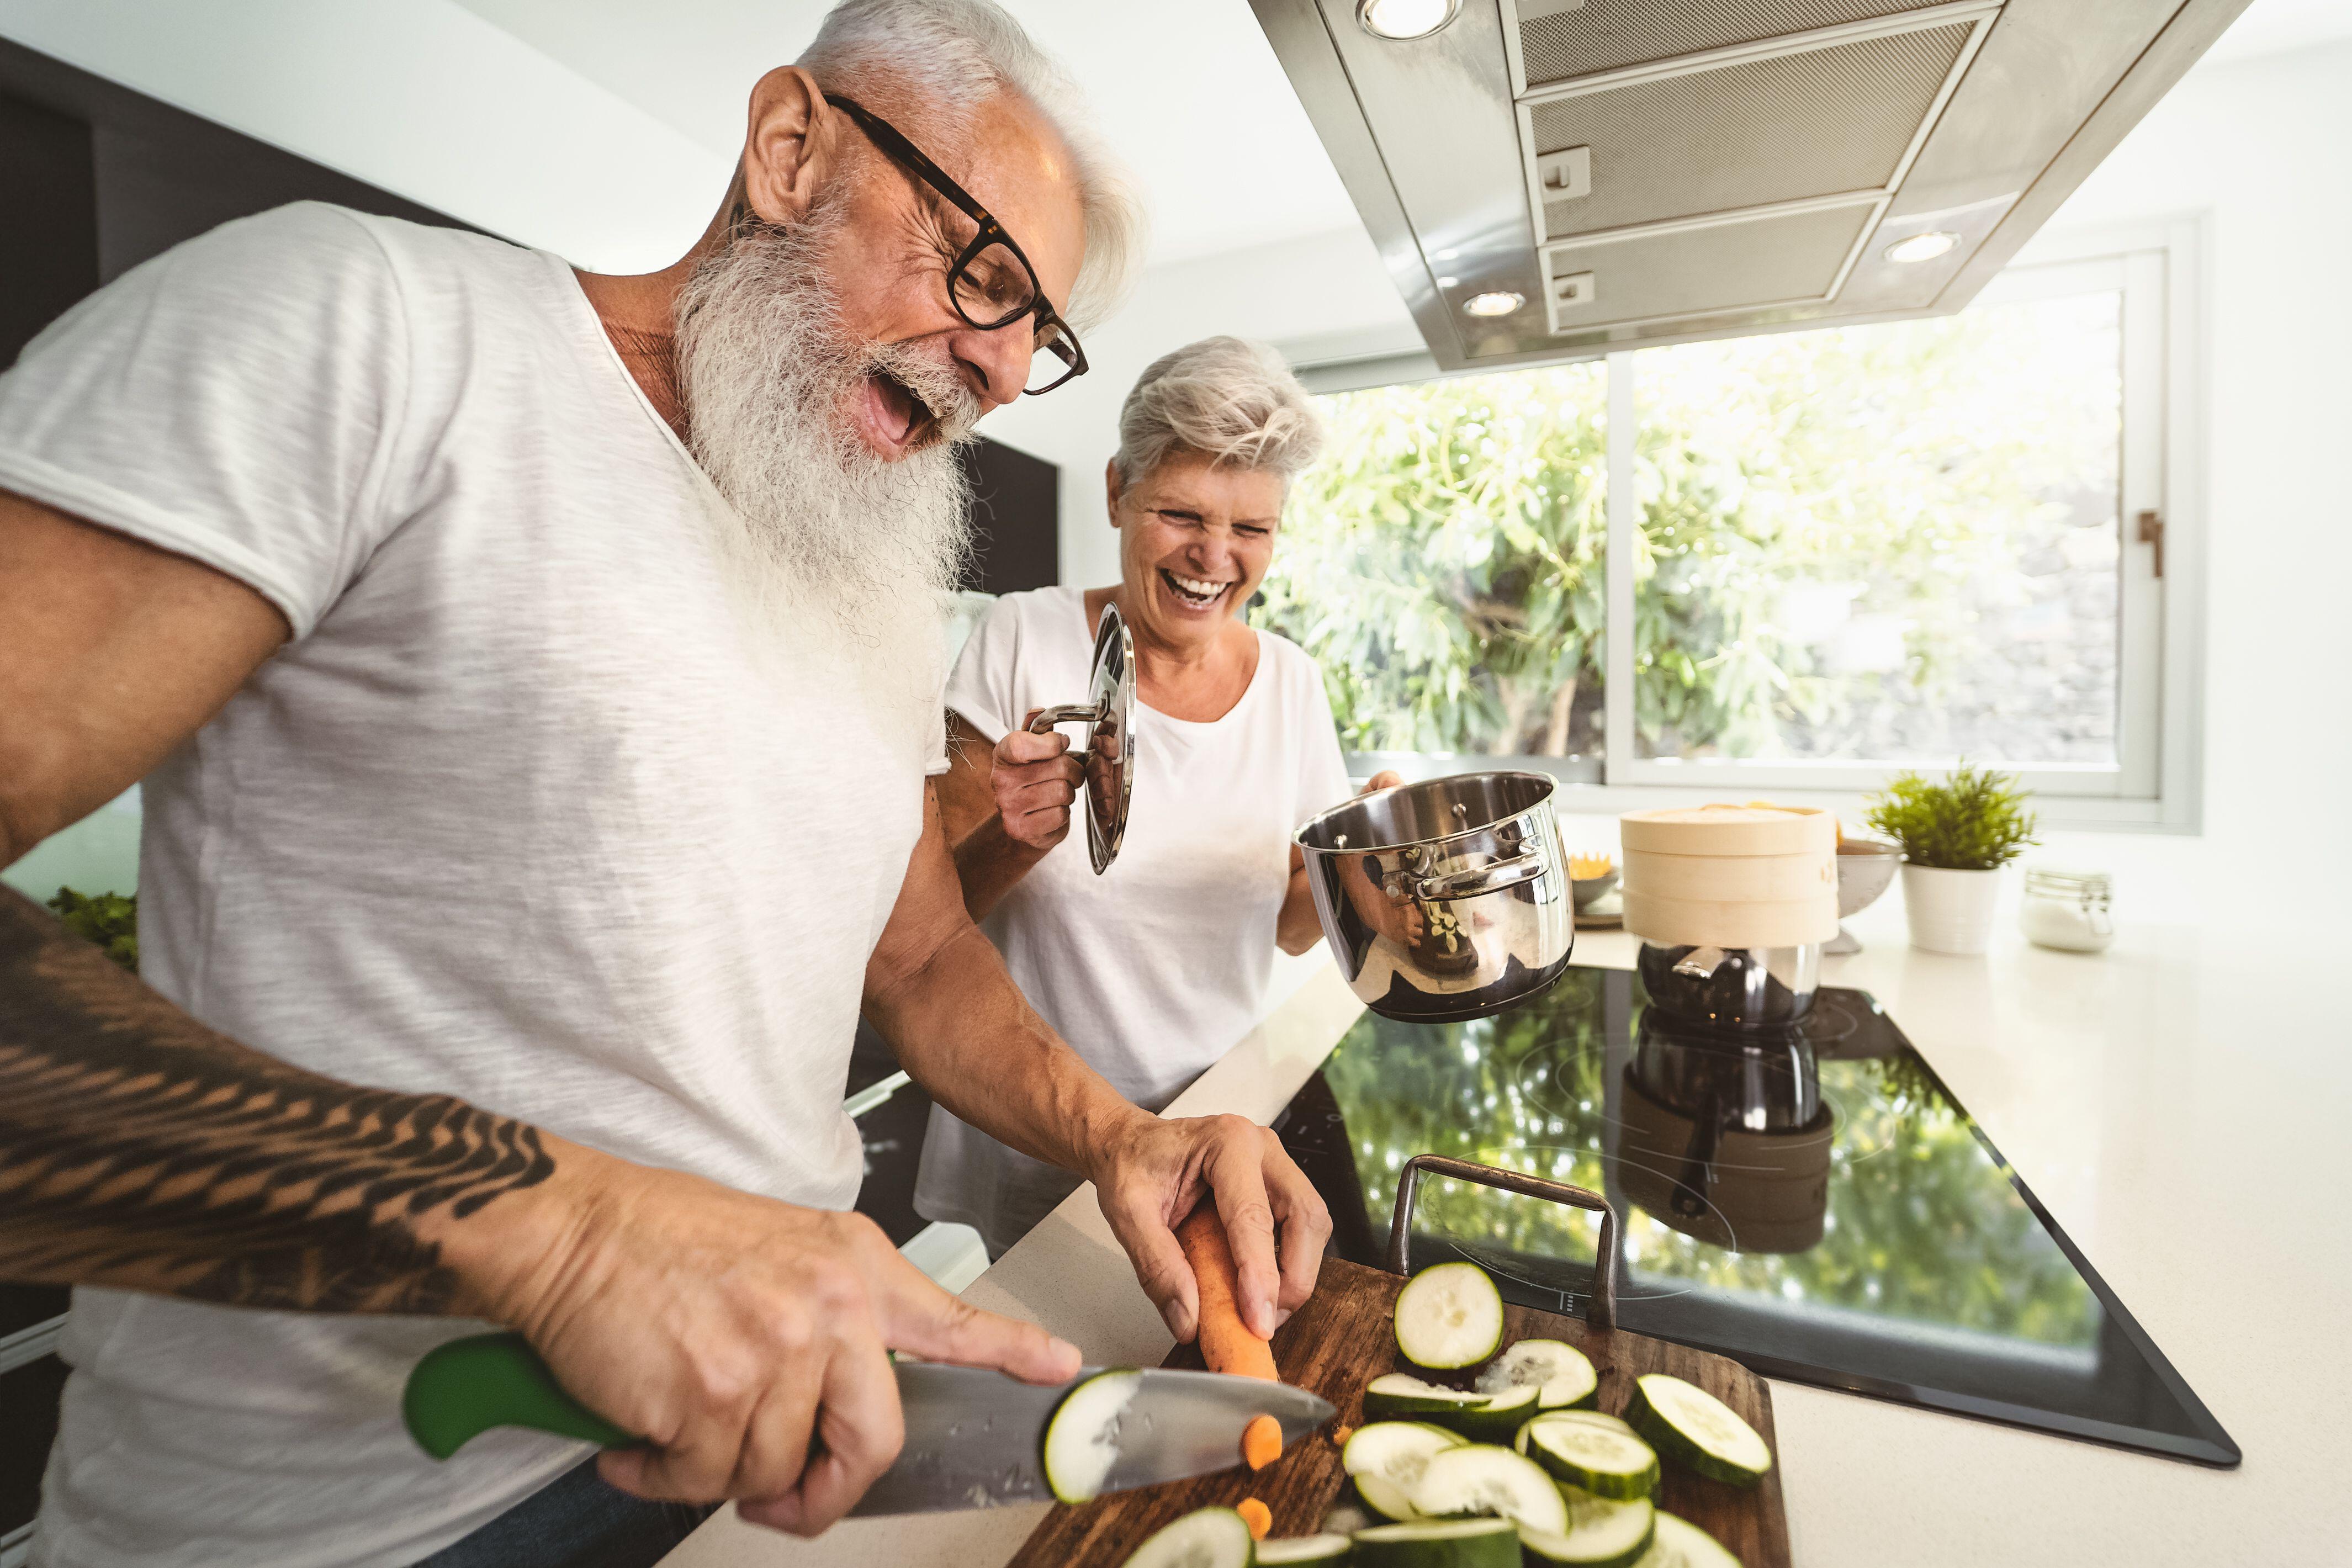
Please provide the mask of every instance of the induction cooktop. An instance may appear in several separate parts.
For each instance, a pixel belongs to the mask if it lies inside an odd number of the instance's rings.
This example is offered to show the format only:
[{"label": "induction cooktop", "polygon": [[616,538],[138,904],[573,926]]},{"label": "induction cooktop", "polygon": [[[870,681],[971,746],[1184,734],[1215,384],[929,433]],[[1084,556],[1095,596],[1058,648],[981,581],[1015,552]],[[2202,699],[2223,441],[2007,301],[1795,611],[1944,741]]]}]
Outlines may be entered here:
[{"label": "induction cooktop", "polygon": [[[2239,1448],[1878,1004],[1861,991],[1825,987],[1795,1031],[1751,1039],[1684,1030],[1651,1007],[1634,973],[1573,967],[1543,996],[1494,1017],[1455,1024],[1402,1023],[1366,1014],[1276,1122],[1282,1139],[1333,1211],[1335,1253],[1374,1268],[1382,1264],[1399,1169],[1413,1153],[1435,1152],[1538,1174],[1604,1193],[1619,1213],[1619,1324],[1628,1330],[1722,1352],[1764,1374],[2222,1468],[2239,1464]],[[1580,1316],[1593,1281],[1596,1216],[1524,1196],[1433,1178],[1423,1182],[1411,1245],[1416,1267],[1456,1255],[1480,1264],[1520,1304]]]}]

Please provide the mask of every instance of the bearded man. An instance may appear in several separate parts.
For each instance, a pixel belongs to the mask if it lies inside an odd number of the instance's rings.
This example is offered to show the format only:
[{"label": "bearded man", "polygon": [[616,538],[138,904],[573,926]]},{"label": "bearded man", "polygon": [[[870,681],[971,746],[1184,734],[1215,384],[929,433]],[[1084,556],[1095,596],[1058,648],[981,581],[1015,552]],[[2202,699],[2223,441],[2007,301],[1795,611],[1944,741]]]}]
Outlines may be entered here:
[{"label": "bearded man", "polygon": [[[1234,1118],[1162,1121],[1121,1100],[1031,1014],[968,919],[925,774],[944,769],[940,604],[962,547],[952,445],[987,411],[1085,366],[1073,327],[1102,310],[1136,250],[1136,218],[1051,64],[986,0],[851,0],[802,59],[758,83],[739,174],[718,219],[686,259],[647,278],[582,277],[552,256],[311,205],[232,224],[145,265],[68,312],[0,381],[0,864],[142,778],[142,986],[13,895],[0,900],[0,1278],[79,1286],[63,1351],[73,1366],[33,1554],[41,1564],[383,1565],[650,1561],[720,1498],[754,1521],[813,1533],[839,1517],[897,1453],[901,1430],[886,1348],[1053,1381],[1076,1369],[1074,1347],[945,1296],[853,1215],[863,1151],[841,1100],[860,1008],[938,1102],[1004,1142],[1089,1176],[1144,1285],[1180,1338],[1193,1331],[1196,1289],[1170,1226],[1209,1197],[1238,1255],[1245,1318],[1263,1333],[1310,1289],[1328,1221],[1271,1135]],[[436,1467],[401,1430],[396,1394],[421,1353],[486,1320],[522,1331],[573,1394],[646,1445],[591,1458],[581,1444],[500,1430]]]}]

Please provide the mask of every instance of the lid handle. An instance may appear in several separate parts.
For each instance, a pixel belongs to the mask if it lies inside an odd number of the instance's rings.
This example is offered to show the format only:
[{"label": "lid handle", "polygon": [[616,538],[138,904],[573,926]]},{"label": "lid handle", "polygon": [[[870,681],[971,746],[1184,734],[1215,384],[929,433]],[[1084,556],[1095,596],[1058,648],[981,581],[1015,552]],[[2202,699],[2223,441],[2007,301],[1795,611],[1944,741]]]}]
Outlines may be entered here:
[{"label": "lid handle", "polygon": [[1423,1173],[1465,1181],[1596,1212],[1601,1215],[1593,1289],[1586,1314],[1587,1323],[1598,1330],[1613,1330],[1616,1319],[1617,1215],[1606,1198],[1587,1189],[1467,1161],[1423,1152],[1406,1161],[1400,1176],[1386,1263],[1389,1272],[1408,1275],[1408,1240],[1412,1213]]}]

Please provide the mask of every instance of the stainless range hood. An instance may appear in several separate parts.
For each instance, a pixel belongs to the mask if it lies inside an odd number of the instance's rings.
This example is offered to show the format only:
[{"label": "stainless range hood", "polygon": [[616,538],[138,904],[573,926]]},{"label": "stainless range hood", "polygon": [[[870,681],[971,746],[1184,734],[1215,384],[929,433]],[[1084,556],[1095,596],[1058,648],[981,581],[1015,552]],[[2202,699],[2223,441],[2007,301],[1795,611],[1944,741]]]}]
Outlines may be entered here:
[{"label": "stainless range hood", "polygon": [[1411,41],[1377,37],[1358,22],[1359,0],[1251,0],[1414,318],[1438,373],[1596,357],[1622,347],[1954,310],[1966,304],[2250,0],[1461,0],[1459,14],[1435,34]]}]

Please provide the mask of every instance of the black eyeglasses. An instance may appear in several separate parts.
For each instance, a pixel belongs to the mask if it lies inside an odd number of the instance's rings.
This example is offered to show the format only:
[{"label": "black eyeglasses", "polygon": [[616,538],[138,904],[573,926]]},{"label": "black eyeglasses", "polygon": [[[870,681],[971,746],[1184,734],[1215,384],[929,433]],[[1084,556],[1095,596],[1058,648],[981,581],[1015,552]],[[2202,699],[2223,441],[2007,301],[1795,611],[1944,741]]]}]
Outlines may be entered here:
[{"label": "black eyeglasses", "polygon": [[1035,349],[1025,393],[1034,395],[1049,392],[1087,371],[1087,363],[1075,333],[1050,304],[1025,254],[991,214],[891,125],[846,97],[827,93],[826,101],[847,115],[880,150],[973,221],[977,231],[949,268],[949,295],[957,314],[973,328],[992,331],[1028,318],[1034,320]]}]

